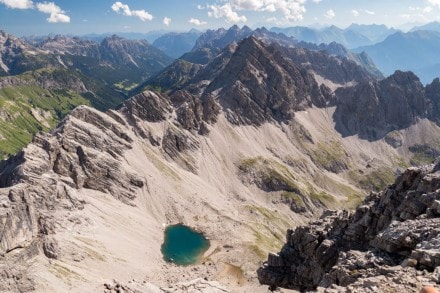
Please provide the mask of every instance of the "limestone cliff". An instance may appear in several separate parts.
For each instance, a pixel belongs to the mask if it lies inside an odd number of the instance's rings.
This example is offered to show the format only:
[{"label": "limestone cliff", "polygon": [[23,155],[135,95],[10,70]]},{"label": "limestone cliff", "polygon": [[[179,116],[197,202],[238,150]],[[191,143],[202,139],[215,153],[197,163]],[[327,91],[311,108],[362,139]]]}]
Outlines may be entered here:
[{"label": "limestone cliff", "polygon": [[398,177],[396,182],[380,193],[372,193],[354,212],[342,211],[325,211],[319,219],[306,226],[301,226],[287,232],[286,243],[278,255],[270,254],[267,263],[258,270],[260,282],[276,287],[294,288],[304,290],[313,290],[319,287],[332,288],[339,292],[352,290],[358,292],[386,291],[388,287],[395,291],[418,292],[417,284],[425,283],[440,284],[440,245],[440,232],[439,228],[440,218],[440,160],[436,164],[419,168],[411,168]]}]

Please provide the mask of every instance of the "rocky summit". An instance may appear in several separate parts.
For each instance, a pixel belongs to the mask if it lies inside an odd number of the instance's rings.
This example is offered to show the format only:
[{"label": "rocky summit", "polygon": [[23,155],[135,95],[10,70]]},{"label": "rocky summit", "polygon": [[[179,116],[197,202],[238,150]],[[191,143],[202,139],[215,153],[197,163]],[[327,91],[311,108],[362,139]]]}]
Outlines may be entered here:
[{"label": "rocky summit", "polygon": [[278,254],[270,254],[268,260],[258,271],[258,276],[261,283],[269,285],[273,288],[281,287],[305,290],[316,290],[327,292],[384,292],[389,291],[418,292],[422,284],[440,284],[440,228],[440,159],[435,164],[419,168],[410,168],[397,178],[396,182],[380,193],[371,193],[355,211],[325,211],[318,220],[312,222],[306,226],[301,226],[287,232],[286,243]]}]

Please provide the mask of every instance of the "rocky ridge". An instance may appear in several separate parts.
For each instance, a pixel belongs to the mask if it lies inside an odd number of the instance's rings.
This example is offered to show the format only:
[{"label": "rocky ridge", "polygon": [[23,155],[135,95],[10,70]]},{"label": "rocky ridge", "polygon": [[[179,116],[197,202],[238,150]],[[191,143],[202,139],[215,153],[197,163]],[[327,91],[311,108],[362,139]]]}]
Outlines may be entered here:
[{"label": "rocky ridge", "polygon": [[323,51],[328,54],[340,57],[354,62],[369,72],[373,76],[381,79],[382,75],[365,53],[358,54],[349,51],[342,45],[333,42],[329,44],[323,44],[317,45],[312,43],[300,42],[296,39],[285,35],[281,33],[272,32],[263,27],[253,30],[246,26],[239,28],[236,24],[227,30],[222,28],[218,30],[209,30],[200,36],[196,43],[191,51],[183,55],[180,59],[199,64],[205,65],[215,58],[223,49],[232,43],[238,43],[247,38],[252,37],[256,38],[268,45],[274,43],[284,47],[295,48],[302,48],[313,51]]},{"label": "rocky ridge", "polygon": [[438,95],[434,89],[439,87],[439,79],[434,80],[432,84],[428,84],[425,88],[415,74],[411,72],[396,71],[394,74],[385,79],[378,81],[374,81],[362,82],[357,85],[352,87],[340,88],[335,93],[338,97],[337,110],[334,117],[338,131],[345,135],[359,134],[362,138],[374,140],[382,138],[394,130],[405,128],[415,123],[420,119],[427,118],[433,121],[438,121],[438,111],[436,111],[438,103]]},{"label": "rocky ridge", "polygon": [[260,282],[271,286],[307,290],[314,290],[319,287],[327,288],[324,292],[352,292],[369,292],[384,291],[388,288],[398,291],[417,292],[423,283],[440,284],[440,232],[439,228],[440,214],[440,160],[436,164],[419,168],[411,168],[398,177],[396,182],[380,193],[371,193],[354,212],[342,211],[325,211],[320,218],[306,226],[301,226],[287,232],[286,243],[278,254],[270,254],[267,263],[259,269],[258,273]]},{"label": "rocky ridge", "polygon": [[[327,84],[332,86],[336,84],[342,85],[364,81],[374,80],[372,76],[355,63],[335,56],[330,56],[326,53],[295,48],[288,48],[275,44],[269,45],[255,37],[250,37],[237,44],[232,44],[227,47],[213,60],[205,66],[200,66],[181,60],[177,61],[170,67],[147,83],[147,87],[158,88],[166,91],[177,107],[185,106],[181,112],[196,118],[196,122],[183,123],[184,127],[191,128],[197,125],[203,120],[208,123],[214,121],[219,108],[216,104],[225,109],[230,121],[236,124],[260,124],[268,120],[286,121],[293,117],[293,112],[305,109],[312,106],[327,107],[334,105],[337,99]],[[320,83],[316,81],[316,75],[321,76]],[[188,103],[196,105],[187,107]]]}]

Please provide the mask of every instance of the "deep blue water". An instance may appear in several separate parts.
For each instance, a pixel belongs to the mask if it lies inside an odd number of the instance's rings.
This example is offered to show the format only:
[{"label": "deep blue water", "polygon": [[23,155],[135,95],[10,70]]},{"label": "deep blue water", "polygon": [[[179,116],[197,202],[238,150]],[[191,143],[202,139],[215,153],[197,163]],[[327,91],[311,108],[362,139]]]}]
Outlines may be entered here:
[{"label": "deep blue water", "polygon": [[168,262],[172,262],[179,265],[190,265],[196,263],[199,259],[208,249],[210,245],[209,240],[205,238],[202,234],[195,231],[189,227],[181,224],[169,226],[165,229],[165,238],[161,248],[164,259]]}]

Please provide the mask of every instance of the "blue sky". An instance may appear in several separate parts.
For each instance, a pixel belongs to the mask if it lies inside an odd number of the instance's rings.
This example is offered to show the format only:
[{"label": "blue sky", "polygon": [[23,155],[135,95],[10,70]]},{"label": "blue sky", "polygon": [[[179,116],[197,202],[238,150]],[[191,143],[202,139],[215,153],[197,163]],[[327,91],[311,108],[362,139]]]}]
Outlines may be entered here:
[{"label": "blue sky", "polygon": [[26,35],[42,35],[51,33],[80,34],[114,32],[148,32],[154,30],[185,31],[194,28],[203,30],[209,28],[228,27],[234,24],[255,26],[288,26],[317,24],[324,25],[332,24],[343,27],[353,23],[369,24],[374,23],[397,27],[405,23],[424,23],[440,20],[440,0],[371,0],[367,1],[355,0],[214,0],[210,1],[194,0],[57,0],[50,1],[37,0],[0,0],[0,29],[19,36]]}]

